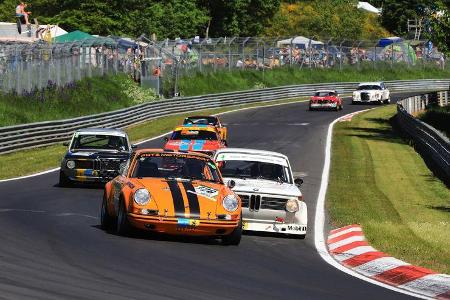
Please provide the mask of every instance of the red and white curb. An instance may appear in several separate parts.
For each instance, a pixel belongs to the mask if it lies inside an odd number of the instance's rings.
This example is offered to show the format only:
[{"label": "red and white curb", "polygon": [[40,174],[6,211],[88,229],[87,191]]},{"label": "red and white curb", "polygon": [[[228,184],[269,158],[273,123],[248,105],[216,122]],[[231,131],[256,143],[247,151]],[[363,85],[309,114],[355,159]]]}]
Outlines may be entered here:
[{"label": "red and white curb", "polygon": [[450,275],[444,274],[439,274],[428,269],[411,265],[405,262],[392,257],[371,247],[365,239],[363,234],[362,229],[359,225],[352,225],[333,230],[329,234],[327,242],[329,252],[334,259],[344,266],[358,273],[386,284],[415,293],[436,299],[450,299]]}]

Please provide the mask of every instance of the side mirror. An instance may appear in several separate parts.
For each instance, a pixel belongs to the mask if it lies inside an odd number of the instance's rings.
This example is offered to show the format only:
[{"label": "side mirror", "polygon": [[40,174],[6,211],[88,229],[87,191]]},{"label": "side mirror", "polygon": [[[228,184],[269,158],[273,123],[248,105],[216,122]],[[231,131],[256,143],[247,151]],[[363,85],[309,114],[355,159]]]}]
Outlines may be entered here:
[{"label": "side mirror", "polygon": [[230,180],[227,182],[227,186],[231,189],[234,188],[236,184],[234,180]]},{"label": "side mirror", "polygon": [[295,178],[294,181],[295,185],[300,186],[303,184],[303,179],[301,178]]},{"label": "side mirror", "polygon": [[137,147],[137,145],[135,144],[131,144],[131,149],[136,149]]},{"label": "side mirror", "polygon": [[67,142],[63,142],[63,146],[68,147],[69,146],[69,142],[65,141]]},{"label": "side mirror", "polygon": [[166,143],[167,141],[168,143],[169,139],[168,137],[164,137],[163,139]]}]

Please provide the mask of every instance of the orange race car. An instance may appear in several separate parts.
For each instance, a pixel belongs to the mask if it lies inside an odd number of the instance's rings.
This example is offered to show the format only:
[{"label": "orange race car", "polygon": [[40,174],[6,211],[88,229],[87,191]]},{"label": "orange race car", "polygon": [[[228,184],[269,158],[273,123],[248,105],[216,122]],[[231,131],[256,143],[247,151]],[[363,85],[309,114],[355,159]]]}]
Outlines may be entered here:
[{"label": "orange race car", "polygon": [[211,125],[198,125],[193,124],[189,125],[183,125],[176,127],[172,133],[170,138],[165,138],[166,143],[163,149],[178,151],[190,151],[201,152],[212,156],[216,150],[226,147],[227,145],[226,141],[222,139],[216,127]]},{"label": "orange race car", "polygon": [[240,242],[242,230],[241,207],[241,202],[238,196],[232,191],[233,181],[225,185],[214,161],[208,156],[198,153],[186,153],[153,149],[144,149],[136,151],[118,176],[106,184],[101,211],[101,225],[103,229],[115,229],[118,234],[125,235],[133,228],[144,229],[161,233],[208,236],[221,238],[224,244],[236,245]]}]

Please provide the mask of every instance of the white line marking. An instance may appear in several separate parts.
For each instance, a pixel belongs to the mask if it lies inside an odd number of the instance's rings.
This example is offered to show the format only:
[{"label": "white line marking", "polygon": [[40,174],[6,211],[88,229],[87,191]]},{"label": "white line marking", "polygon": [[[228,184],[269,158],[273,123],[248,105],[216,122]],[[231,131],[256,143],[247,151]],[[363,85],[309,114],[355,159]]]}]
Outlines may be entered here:
[{"label": "white line marking", "polygon": [[[324,261],[341,271],[352,276],[373,284],[383,287],[387,289],[408,295],[417,297],[423,299],[433,299],[428,297],[412,292],[398,288],[389,285],[367,277],[339,264],[337,261],[332,258],[327,249],[324,231],[325,221],[325,198],[328,184],[330,165],[331,157],[331,153],[332,131],[335,124],[341,119],[346,117],[346,115],[335,120],[329,124],[327,135],[325,151],[325,157],[320,188],[317,201],[314,225],[314,238],[315,246],[317,251]],[[369,109],[358,112],[360,113],[368,110]]]},{"label": "white line marking", "polygon": [[431,274],[409,282],[399,286],[399,287],[407,289],[411,291],[416,291],[420,293],[425,293],[425,294],[433,297],[436,296],[441,295],[449,291],[450,291],[450,275],[442,274]]},{"label": "white line marking", "polygon": [[[261,108],[268,107],[276,106],[285,105],[296,103],[299,103],[309,101],[307,100],[302,100],[298,101],[293,101],[282,103],[264,105],[252,107],[240,108],[228,111],[215,114],[217,116],[244,110]],[[48,170],[32,174],[13,178],[5,179],[0,180],[0,183],[5,182],[24,179],[38,176],[43,175],[54,172],[59,170],[61,168],[58,168],[60,167]],[[157,136],[134,143],[134,144],[139,145],[156,139],[164,137],[164,136],[169,134],[173,131],[169,131],[169,132],[164,133]],[[191,111],[185,112],[186,114],[197,111],[201,111],[199,110],[193,110],[195,111]],[[161,117],[157,119],[164,118],[162,117]],[[155,121],[153,120],[148,120],[151,121]]]},{"label": "white line marking", "polygon": [[362,228],[358,227],[352,227],[347,229],[328,236],[328,240],[332,239],[339,236],[352,232],[362,232]]},{"label": "white line marking", "polygon": [[336,242],[328,245],[329,249],[329,250],[333,250],[339,247],[355,242],[359,241],[363,241],[365,240],[364,236],[360,235],[358,236],[353,236]]},{"label": "white line marking", "polygon": [[291,126],[306,126],[310,124],[311,123],[289,123],[286,125]]},{"label": "white line marking", "polygon": [[385,272],[386,271],[402,266],[411,265],[396,258],[390,257],[380,257],[382,258],[375,259],[366,263],[353,268],[357,272],[364,274],[368,276],[374,276]]}]

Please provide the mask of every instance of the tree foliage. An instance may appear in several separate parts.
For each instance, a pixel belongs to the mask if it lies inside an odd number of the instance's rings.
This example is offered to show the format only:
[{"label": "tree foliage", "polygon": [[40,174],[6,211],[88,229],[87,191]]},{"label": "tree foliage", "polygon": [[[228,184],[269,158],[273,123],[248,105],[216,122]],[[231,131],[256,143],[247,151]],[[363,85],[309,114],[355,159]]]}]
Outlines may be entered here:
[{"label": "tree foliage", "polygon": [[279,11],[274,17],[269,28],[265,31],[272,36],[290,36],[295,35],[314,36],[322,38],[347,39],[374,39],[389,33],[380,26],[377,15],[357,9],[357,5],[356,1],[344,0],[303,1],[296,1],[292,0],[283,2]]}]

